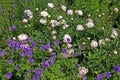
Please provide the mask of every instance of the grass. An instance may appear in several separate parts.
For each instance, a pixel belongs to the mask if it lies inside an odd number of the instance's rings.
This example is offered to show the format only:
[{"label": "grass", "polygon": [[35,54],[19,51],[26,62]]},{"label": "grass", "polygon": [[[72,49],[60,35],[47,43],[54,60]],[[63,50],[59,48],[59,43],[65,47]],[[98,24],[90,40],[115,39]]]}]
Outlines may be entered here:
[{"label": "grass", "polygon": [[[58,0],[53,0],[53,2],[57,7],[53,9],[48,9],[49,14],[50,12],[51,17],[47,19],[48,21],[47,25],[41,25],[39,21],[41,17],[39,13],[47,8],[47,1],[41,0],[30,0],[26,2],[23,2],[23,0],[2,0],[0,3],[1,5],[2,3],[2,7],[0,7],[0,24],[1,22],[0,29],[0,50],[4,49],[8,51],[4,54],[8,54],[8,55],[0,58],[0,63],[3,63],[3,66],[0,65],[0,76],[3,80],[6,78],[4,77],[6,72],[11,71],[13,75],[11,79],[22,80],[24,80],[22,75],[23,75],[25,71],[28,71],[28,74],[25,79],[26,80],[30,79],[34,74],[30,74],[30,68],[34,69],[34,72],[38,67],[38,63],[42,66],[43,64],[44,63],[40,60],[44,57],[47,61],[49,59],[50,55],[47,51],[42,51],[38,48],[42,45],[46,45],[46,41],[50,41],[52,47],[57,54],[57,58],[56,58],[54,63],[49,69],[45,69],[42,67],[43,73],[41,76],[42,79],[49,80],[80,80],[80,79],[77,74],[78,74],[78,70],[74,67],[75,63],[88,69],[88,72],[86,76],[87,76],[88,80],[95,80],[97,75],[99,74],[103,74],[107,71],[110,71],[112,75],[109,79],[105,78],[102,79],[105,80],[119,80],[120,76],[120,74],[114,72],[113,67],[116,65],[120,66],[120,35],[120,18],[119,20],[120,12],[120,1],[118,0],[106,0],[102,1],[98,0],[64,0],[66,1],[62,0],[56,1]],[[20,51],[16,51],[12,53],[8,52],[11,48],[9,50],[8,44],[6,40],[9,38],[17,37],[18,35],[23,33],[26,34],[31,37],[33,38],[36,43],[37,48],[34,48],[34,55],[31,57],[35,60],[34,64],[30,64],[27,62],[28,58],[29,57],[20,57],[19,54]],[[62,58],[61,53],[62,48],[68,47],[67,46],[63,41],[63,37],[65,34],[69,34],[71,36],[72,40],[72,44],[75,50],[75,52],[79,54],[79,51],[78,46],[80,45],[84,47],[84,50],[80,50],[84,53],[75,58],[71,57],[67,59]],[[62,15],[63,17],[67,22],[70,26],[70,27],[64,30],[63,31],[62,26],[54,27],[56,28],[51,28],[50,23],[49,25],[50,20],[54,19],[56,20],[57,15]],[[83,16],[79,16],[76,14],[69,16],[64,12],[60,9],[60,4],[62,4],[66,5],[67,9],[69,9],[74,10],[74,11],[79,9],[83,11]],[[34,16],[32,20],[25,24],[22,23],[23,15],[25,9],[29,9],[33,12],[33,16]],[[107,45],[99,46],[96,48],[91,48],[90,44],[92,40],[96,40],[98,43],[100,39],[104,39],[106,38],[110,38],[111,42],[105,42],[106,44]],[[51,33],[53,30],[57,31],[57,39],[61,42],[60,46],[56,47],[55,48]],[[87,28],[86,23],[88,22],[88,18],[92,19],[95,25],[95,27],[91,29]],[[118,37],[114,39],[111,36],[111,32],[114,27],[118,32]],[[81,31],[76,31],[76,27],[78,24],[82,24],[84,26],[85,30]],[[14,25],[18,28],[14,31],[8,31],[8,27]],[[12,65],[8,65],[7,62],[8,59],[13,59],[14,61]],[[20,68],[17,72],[14,69],[15,64],[19,64]],[[113,9],[117,7],[119,9],[118,13],[115,13]],[[62,73],[59,72],[61,67],[62,68],[64,69]],[[38,43],[39,38],[40,39],[41,39],[43,43]],[[16,8],[14,8],[10,6],[14,3],[15,7]],[[115,55],[114,53],[115,50],[119,53]],[[39,8],[38,12],[34,9]],[[15,18],[10,17],[14,14]],[[89,40],[86,38],[88,37],[92,38]],[[71,20],[72,17],[75,20]],[[102,30],[103,26],[105,30]],[[85,45],[82,43],[85,42]],[[91,15],[90,17],[87,15]],[[70,76],[75,75],[72,77]]]}]

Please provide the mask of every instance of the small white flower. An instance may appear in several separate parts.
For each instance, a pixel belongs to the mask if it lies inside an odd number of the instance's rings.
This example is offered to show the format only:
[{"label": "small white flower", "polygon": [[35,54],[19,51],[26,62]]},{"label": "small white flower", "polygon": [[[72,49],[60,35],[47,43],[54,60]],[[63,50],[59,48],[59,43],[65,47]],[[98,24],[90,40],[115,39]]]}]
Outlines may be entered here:
[{"label": "small white flower", "polygon": [[82,10],[77,10],[75,11],[78,15],[82,16],[83,14]]},{"label": "small white flower", "polygon": [[68,24],[64,24],[63,27],[68,28],[70,26]]},{"label": "small white flower", "polygon": [[29,21],[27,19],[23,19],[22,21],[23,23],[27,23]]},{"label": "small white flower", "polygon": [[50,8],[53,8],[54,6],[54,4],[52,3],[48,3],[48,7]]},{"label": "small white flower", "polygon": [[72,47],[72,44],[67,44],[67,47],[70,48]]},{"label": "small white flower", "polygon": [[74,18],[71,18],[71,20],[74,20]]},{"label": "small white flower", "polygon": [[67,34],[65,34],[63,38],[63,42],[68,43],[72,42],[72,41],[71,37]]},{"label": "small white flower", "polygon": [[78,76],[82,78],[88,73],[88,69],[87,69],[84,67],[79,67],[78,69],[79,71]]},{"label": "small white flower", "polygon": [[83,42],[81,43],[84,45],[87,43]]},{"label": "small white flower", "polygon": [[41,16],[46,17],[49,15],[47,11],[41,11]]},{"label": "small white flower", "polygon": [[34,17],[33,16],[34,15],[29,16],[29,20],[30,20]]},{"label": "small white flower", "polygon": [[92,38],[88,37],[86,38],[89,40]]},{"label": "small white flower", "polygon": [[118,8],[114,8],[114,12],[116,13],[120,10]]},{"label": "small white flower", "polygon": [[52,47],[51,49],[50,47],[48,50],[49,53],[52,53],[53,51]]},{"label": "small white flower", "polygon": [[13,40],[16,40],[16,37],[13,37]]},{"label": "small white flower", "polygon": [[55,35],[57,32],[56,31],[52,31],[52,35]]},{"label": "small white flower", "polygon": [[37,11],[40,9],[38,8],[34,9]]},{"label": "small white flower", "polygon": [[45,19],[40,19],[40,23],[45,25],[47,22],[47,20]]},{"label": "small white flower", "polygon": [[114,54],[118,54],[116,50],[114,50]]},{"label": "small white flower", "polygon": [[88,28],[90,28],[94,27],[94,23],[90,21],[91,22],[89,22],[86,24]]},{"label": "small white flower", "polygon": [[80,31],[84,30],[84,29],[83,25],[77,25],[76,30]]},{"label": "small white flower", "polygon": [[51,27],[55,27],[60,25],[60,23],[56,20],[51,20],[50,25],[51,23]]},{"label": "small white flower", "polygon": [[63,26],[63,30],[67,29],[65,28],[67,27]]},{"label": "small white flower", "polygon": [[111,36],[112,38],[116,38],[118,35],[118,33],[116,29],[112,29],[112,33]]},{"label": "small white flower", "polygon": [[97,41],[93,40],[92,40],[91,44],[90,44],[92,48],[94,48],[98,47],[98,45]]},{"label": "small white flower", "polygon": [[66,24],[66,20],[62,19],[60,22],[60,24]]},{"label": "small white flower", "polygon": [[32,16],[33,14],[34,13],[30,10],[28,9],[23,12],[26,14],[28,15],[26,16]]},{"label": "small white flower", "polygon": [[73,11],[71,10],[67,10],[67,14],[69,15],[73,15]]},{"label": "small white flower", "polygon": [[92,22],[94,21],[90,18],[88,18],[88,22]]},{"label": "small white flower", "polygon": [[28,38],[28,35],[24,34],[20,34],[18,37],[18,38],[20,41],[25,40],[29,39]]},{"label": "small white flower", "polygon": [[92,16],[90,15],[92,14],[88,14],[88,17]]},{"label": "small white flower", "polygon": [[57,20],[61,20],[63,17],[64,16],[59,16],[58,15]]},{"label": "small white flower", "polygon": [[100,39],[98,43],[99,43],[99,46],[104,45],[105,45],[105,40],[104,39]]},{"label": "small white flower", "polygon": [[105,41],[110,41],[110,38],[105,38]]},{"label": "small white flower", "polygon": [[56,40],[56,36],[54,34],[53,39]]},{"label": "small white flower", "polygon": [[67,6],[61,5],[61,9],[64,11],[66,11],[67,8],[65,7]]}]

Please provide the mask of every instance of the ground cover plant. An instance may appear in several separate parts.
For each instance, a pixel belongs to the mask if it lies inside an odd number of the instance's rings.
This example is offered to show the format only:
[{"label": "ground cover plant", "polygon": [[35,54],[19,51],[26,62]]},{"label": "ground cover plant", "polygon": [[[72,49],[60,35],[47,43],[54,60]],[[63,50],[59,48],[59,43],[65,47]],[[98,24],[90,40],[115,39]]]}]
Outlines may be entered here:
[{"label": "ground cover plant", "polygon": [[120,23],[120,0],[9,0],[1,0],[0,3],[0,80],[120,80]]}]

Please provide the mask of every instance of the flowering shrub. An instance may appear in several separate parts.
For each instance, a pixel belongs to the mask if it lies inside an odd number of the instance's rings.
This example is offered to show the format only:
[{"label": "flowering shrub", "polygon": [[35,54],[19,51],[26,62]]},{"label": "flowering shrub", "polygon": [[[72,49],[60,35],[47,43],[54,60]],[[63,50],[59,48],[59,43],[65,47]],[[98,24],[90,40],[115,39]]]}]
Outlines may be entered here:
[{"label": "flowering shrub", "polygon": [[48,2],[40,0],[29,0],[31,1],[23,0],[17,0],[13,6],[10,9],[6,8],[0,7],[1,11],[1,16],[0,23],[1,21],[0,30],[0,79],[3,80],[7,79],[14,80],[59,80],[98,80],[119,80],[120,76],[120,65],[119,61],[120,55],[119,56],[120,50],[120,39],[119,35],[120,29],[120,18],[119,20],[120,13],[119,8],[120,6],[119,1],[106,0],[102,1],[96,0],[92,0],[88,1],[84,0],[83,1],[77,0],[72,1],[66,0],[66,4],[64,4],[64,1],[60,3],[54,2]]}]

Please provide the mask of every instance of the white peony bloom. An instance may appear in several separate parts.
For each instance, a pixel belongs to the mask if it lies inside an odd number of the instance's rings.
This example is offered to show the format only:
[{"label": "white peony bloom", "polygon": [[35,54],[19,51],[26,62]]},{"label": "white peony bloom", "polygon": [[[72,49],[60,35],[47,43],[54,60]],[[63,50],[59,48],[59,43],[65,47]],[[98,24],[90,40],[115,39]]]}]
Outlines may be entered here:
[{"label": "white peony bloom", "polygon": [[59,16],[58,15],[57,20],[61,20],[63,17],[64,16]]},{"label": "white peony bloom", "polygon": [[18,37],[18,38],[20,41],[25,40],[29,39],[28,38],[28,35],[24,34],[20,34]]},{"label": "white peony bloom", "polygon": [[90,44],[92,48],[94,48],[98,47],[98,45],[97,41],[93,40],[92,40],[91,44]]},{"label": "white peony bloom", "polygon": [[82,10],[77,10],[75,11],[78,15],[82,16],[83,14]]},{"label": "white peony bloom", "polygon": [[89,22],[86,24],[88,28],[90,28],[94,27],[94,23],[93,22]]},{"label": "white peony bloom", "polygon": [[63,38],[63,42],[68,43],[72,42],[72,41],[71,37],[67,34],[65,34]]},{"label": "white peony bloom", "polygon": [[27,19],[23,19],[22,21],[23,23],[27,23],[29,21]]},{"label": "white peony bloom", "polygon": [[61,9],[64,11],[66,11],[67,8],[65,7],[67,6],[61,5]]},{"label": "white peony bloom", "polygon": [[67,14],[69,15],[73,15],[73,11],[71,10],[67,10]]},{"label": "white peony bloom", "polygon": [[50,8],[53,8],[54,6],[54,4],[52,3],[48,3],[48,7]]},{"label": "white peony bloom", "polygon": [[79,67],[78,69],[79,71],[78,76],[82,78],[88,73],[88,69],[87,69],[84,67]]},{"label": "white peony bloom", "polygon": [[30,10],[28,9],[23,12],[26,14],[28,15],[26,16],[32,16],[33,14],[34,13]]},{"label": "white peony bloom", "polygon": [[120,10],[118,8],[114,8],[114,12],[116,13]]},{"label": "white peony bloom", "polygon": [[80,31],[83,30],[84,30],[84,29],[83,25],[77,25],[76,30]]},{"label": "white peony bloom", "polygon": [[47,20],[45,19],[40,19],[40,23],[45,25],[47,22]]},{"label": "white peony bloom", "polygon": [[49,15],[47,11],[41,11],[41,16],[46,17]]},{"label": "white peony bloom", "polygon": [[111,36],[112,38],[116,38],[118,35],[118,33],[116,29],[113,29],[112,32]]},{"label": "white peony bloom", "polygon": [[56,20],[51,20],[50,25],[51,23],[51,27],[55,27],[60,25],[60,23]]}]

